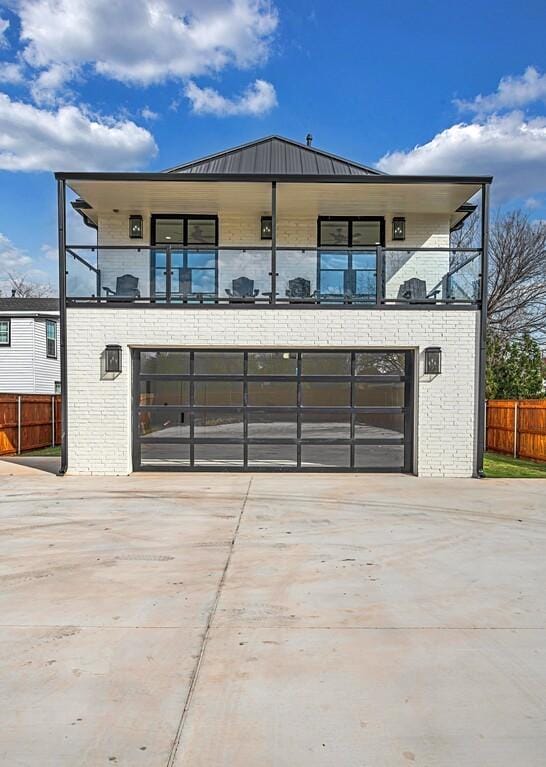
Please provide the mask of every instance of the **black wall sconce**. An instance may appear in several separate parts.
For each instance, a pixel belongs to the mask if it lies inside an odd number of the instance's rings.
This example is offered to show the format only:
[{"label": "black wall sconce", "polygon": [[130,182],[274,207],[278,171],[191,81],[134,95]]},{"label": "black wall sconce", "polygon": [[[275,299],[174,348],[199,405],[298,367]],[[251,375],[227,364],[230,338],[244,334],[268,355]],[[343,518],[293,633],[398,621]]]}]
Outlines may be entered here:
[{"label": "black wall sconce", "polygon": [[122,373],[122,348],[118,345],[107,345],[105,349],[104,360],[105,367],[104,369],[106,373]]},{"label": "black wall sconce", "polygon": [[261,240],[272,240],[272,216],[261,216]]},{"label": "black wall sconce", "polygon": [[393,217],[392,222],[392,240],[405,240],[405,226],[406,222],[404,217]]},{"label": "black wall sconce", "polygon": [[425,374],[434,375],[439,375],[442,371],[442,351],[440,347],[429,347],[424,350],[425,360],[424,370]]},{"label": "black wall sconce", "polygon": [[141,215],[131,215],[129,218],[129,235],[131,239],[142,239],[143,235],[143,219]]}]

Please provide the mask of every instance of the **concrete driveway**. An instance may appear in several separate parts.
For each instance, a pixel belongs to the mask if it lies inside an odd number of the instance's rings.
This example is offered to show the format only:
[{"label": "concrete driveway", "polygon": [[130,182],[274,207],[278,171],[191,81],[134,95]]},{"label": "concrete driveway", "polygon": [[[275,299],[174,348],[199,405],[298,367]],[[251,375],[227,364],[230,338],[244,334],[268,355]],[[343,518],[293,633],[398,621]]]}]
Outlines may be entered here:
[{"label": "concrete driveway", "polygon": [[14,767],[128,766],[193,767],[544,767],[546,750],[546,641],[545,562],[546,480],[425,480],[402,476],[330,475],[145,474],[122,478],[60,478],[31,470],[13,475],[15,465],[0,462],[0,580],[0,704],[2,723],[0,763]]}]

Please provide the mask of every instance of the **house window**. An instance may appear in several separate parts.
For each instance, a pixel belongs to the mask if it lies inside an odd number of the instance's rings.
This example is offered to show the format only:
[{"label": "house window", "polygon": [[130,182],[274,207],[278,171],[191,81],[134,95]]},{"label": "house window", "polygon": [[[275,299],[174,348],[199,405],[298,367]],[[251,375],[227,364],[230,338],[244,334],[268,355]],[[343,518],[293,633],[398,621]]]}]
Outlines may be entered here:
[{"label": "house window", "polygon": [[[208,216],[182,215],[178,216],[159,215],[152,217],[152,243],[155,247],[152,253],[152,272],[151,276],[152,294],[158,298],[167,294],[167,277],[170,276],[170,292],[172,300],[200,299],[217,294],[217,259],[216,248],[218,241],[218,217]],[[169,250],[160,246],[171,245]]]},{"label": "house window", "polygon": [[157,215],[152,217],[152,245],[178,245],[185,246],[218,245],[218,220],[216,216],[176,215]]},{"label": "house window", "polygon": [[320,249],[318,260],[318,293],[321,298],[366,303],[372,303],[376,296],[376,245],[384,245],[384,219],[377,217],[347,217],[330,216],[318,218],[318,245]]},{"label": "house window", "polygon": [[55,381],[54,384],[54,392],[56,395],[60,395],[61,393],[61,382],[59,381]]},{"label": "house window", "polygon": [[47,357],[52,358],[57,358],[57,326],[55,321],[51,320],[46,320],[46,353]]},{"label": "house window", "polygon": [[11,340],[11,322],[9,319],[0,320],[0,346],[10,346]]},{"label": "house window", "polygon": [[375,248],[375,245],[384,245],[384,219],[380,217],[349,217],[326,216],[318,218],[318,247],[334,247]]}]

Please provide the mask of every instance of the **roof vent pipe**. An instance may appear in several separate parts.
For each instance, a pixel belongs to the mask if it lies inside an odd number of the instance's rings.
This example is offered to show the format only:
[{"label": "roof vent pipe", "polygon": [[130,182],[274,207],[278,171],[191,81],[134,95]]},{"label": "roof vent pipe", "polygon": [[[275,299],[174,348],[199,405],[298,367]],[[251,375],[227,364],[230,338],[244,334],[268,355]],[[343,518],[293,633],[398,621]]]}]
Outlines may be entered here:
[{"label": "roof vent pipe", "polygon": [[11,291],[11,297],[14,298],[16,297],[16,290],[14,287]]},{"label": "roof vent pipe", "polygon": [[306,137],[306,144],[309,148],[312,144],[313,138],[312,134],[308,133]]}]

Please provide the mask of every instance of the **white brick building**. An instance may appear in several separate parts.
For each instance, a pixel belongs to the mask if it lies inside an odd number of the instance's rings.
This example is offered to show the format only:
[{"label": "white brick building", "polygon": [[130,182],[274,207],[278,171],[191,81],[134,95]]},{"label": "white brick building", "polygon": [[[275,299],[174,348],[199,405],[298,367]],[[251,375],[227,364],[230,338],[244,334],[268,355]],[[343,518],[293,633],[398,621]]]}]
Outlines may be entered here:
[{"label": "white brick building", "polygon": [[[483,257],[487,242],[487,193],[490,177],[392,177],[289,140],[272,137],[158,174],[59,174],[62,274],[64,370],[66,395],[64,469],[71,473],[125,474],[135,470],[405,471],[423,476],[472,476],[481,470],[483,426]],[[98,235],[97,248],[80,248],[64,239],[66,186],[79,196],[73,204]],[[482,192],[482,246],[471,250],[450,249],[450,234],[475,207],[468,200]]]}]

